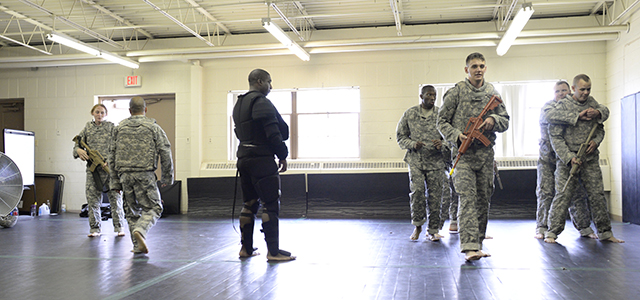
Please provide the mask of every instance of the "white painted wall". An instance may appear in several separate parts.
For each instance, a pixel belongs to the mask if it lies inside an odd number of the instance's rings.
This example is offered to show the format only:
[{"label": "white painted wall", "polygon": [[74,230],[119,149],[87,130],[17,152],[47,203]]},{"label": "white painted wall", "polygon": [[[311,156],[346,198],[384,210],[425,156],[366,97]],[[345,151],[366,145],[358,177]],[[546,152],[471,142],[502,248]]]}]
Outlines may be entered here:
[{"label": "white painted wall", "polygon": [[611,112],[610,121],[605,123],[606,137],[606,143],[609,153],[612,169],[612,189],[609,202],[611,214],[622,217],[622,202],[621,163],[621,144],[622,140],[621,131],[621,100],[623,97],[640,91],[640,14],[636,13],[631,20],[630,32],[621,36],[618,41],[611,41],[607,43],[607,54],[605,63],[606,67],[606,80],[607,84],[606,89],[606,104],[609,108]]},{"label": "white painted wall", "polygon": [[[594,80],[594,97],[604,98],[605,76],[605,42],[591,43],[574,43],[563,45],[525,46],[512,48],[505,57],[497,57],[493,48],[471,48],[348,53],[313,55],[311,61],[305,63],[293,56],[264,58],[251,58],[216,60],[203,63],[205,83],[204,94],[204,130],[205,140],[203,157],[205,161],[226,161],[228,127],[226,94],[230,90],[248,89],[247,74],[254,68],[260,67],[270,72],[274,88],[308,88],[346,86],[359,86],[361,90],[361,159],[397,159],[403,155],[395,141],[395,127],[402,113],[409,107],[418,103],[418,88],[420,84],[453,83],[464,79],[465,58],[470,52],[479,51],[485,54],[488,67],[486,78],[490,81],[546,80],[568,79],[581,72],[589,74]],[[549,99],[553,98],[553,91],[549,90]],[[594,62],[588,64],[583,61]]]},{"label": "white painted wall", "polygon": [[[84,165],[71,157],[72,139],[91,118],[89,111],[96,95],[144,93],[176,93],[176,179],[183,180],[183,211],[187,210],[186,178],[200,176],[200,163],[207,161],[227,161],[228,120],[227,115],[227,91],[247,89],[247,75],[254,68],[264,68],[272,74],[274,88],[307,88],[345,86],[360,86],[362,99],[361,128],[361,157],[366,160],[400,159],[404,155],[395,142],[396,123],[406,108],[416,104],[419,84],[453,83],[464,79],[464,59],[471,52],[478,51],[486,54],[488,69],[486,77],[488,81],[506,81],[570,79],[579,72],[589,74],[593,81],[593,96],[612,107],[612,120],[616,120],[615,101],[637,87],[632,87],[631,65],[639,63],[639,59],[628,53],[632,46],[625,46],[624,38],[621,42],[608,44],[600,42],[521,46],[513,46],[505,57],[497,57],[494,48],[463,48],[323,54],[313,55],[310,62],[303,62],[294,56],[282,56],[210,60],[194,65],[186,63],[143,63],[140,69],[135,71],[115,65],[44,68],[34,71],[28,69],[0,70],[0,98],[25,98],[26,130],[36,131],[36,172],[63,174],[66,180],[63,200],[70,210],[79,210],[84,201]],[[621,215],[619,191],[619,133],[610,120],[607,124],[607,140],[601,151],[612,158],[617,184],[611,194],[612,214]],[[142,75],[142,88],[123,88],[124,76],[133,74]],[[608,81],[627,82],[619,91]],[[636,40],[639,34],[632,32]]]},{"label": "white painted wall", "polygon": [[85,174],[85,164],[79,160],[73,159],[72,154],[73,143],[71,139],[80,132],[86,122],[91,120],[90,110],[94,103],[94,96],[101,95],[164,93],[176,93],[176,126],[178,131],[176,139],[176,178],[182,180],[186,192],[186,177],[194,175],[190,173],[191,159],[191,152],[188,144],[184,143],[186,135],[190,133],[192,96],[198,104],[201,100],[201,95],[192,95],[191,80],[191,66],[183,63],[160,63],[146,66],[132,73],[142,76],[143,84],[141,88],[124,88],[124,77],[132,74],[131,69],[115,65],[43,68],[33,71],[29,69],[4,70],[0,71],[0,98],[25,98],[25,129],[36,133],[36,154],[35,161],[37,173],[63,174],[65,178],[63,201],[70,210],[80,210],[82,204],[86,202],[84,190]]}]

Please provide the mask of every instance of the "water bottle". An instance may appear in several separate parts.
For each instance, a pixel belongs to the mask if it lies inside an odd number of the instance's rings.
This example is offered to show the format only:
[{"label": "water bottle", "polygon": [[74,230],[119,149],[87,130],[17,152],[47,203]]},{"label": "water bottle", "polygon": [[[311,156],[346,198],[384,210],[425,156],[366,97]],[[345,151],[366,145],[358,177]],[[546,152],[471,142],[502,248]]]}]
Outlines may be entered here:
[{"label": "water bottle", "polygon": [[62,213],[66,212],[66,204],[64,203],[62,203],[61,207],[61,211]]},{"label": "water bottle", "polygon": [[37,215],[37,202],[33,202],[35,203],[31,205],[30,210],[30,214],[33,218],[34,217]]},{"label": "water bottle", "polygon": [[49,207],[45,204],[42,204],[39,208],[39,213],[38,213],[40,216],[49,215],[50,213]]}]

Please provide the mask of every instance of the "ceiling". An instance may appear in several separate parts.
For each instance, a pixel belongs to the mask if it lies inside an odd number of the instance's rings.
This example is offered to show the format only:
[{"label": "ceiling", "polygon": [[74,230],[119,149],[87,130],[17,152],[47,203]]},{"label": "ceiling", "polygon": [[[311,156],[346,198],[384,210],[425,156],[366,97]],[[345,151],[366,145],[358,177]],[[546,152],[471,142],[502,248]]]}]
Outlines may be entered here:
[{"label": "ceiling", "polygon": [[[0,0],[0,67],[39,66],[69,64],[96,63],[83,55],[45,39],[47,33],[55,31],[115,53],[143,62],[218,58],[257,55],[280,55],[288,52],[272,38],[272,44],[252,45],[247,37],[268,32],[262,27],[261,19],[269,17],[310,53],[332,52],[328,46],[334,47],[334,52],[347,51],[356,44],[344,42],[354,37],[331,34],[341,29],[380,29],[381,35],[372,35],[358,43],[359,47],[385,44],[385,49],[417,42],[412,27],[437,24],[450,24],[488,22],[494,25],[491,30],[479,33],[470,28],[471,36],[467,37],[468,32],[455,32],[457,38],[448,37],[447,41],[472,40],[496,43],[524,1],[511,0],[345,0],[287,1],[225,0],[52,0]],[[639,0],[593,1],[574,0],[529,0],[535,10],[532,20],[592,17],[600,29],[580,31],[575,28],[554,28],[559,32],[569,30],[563,35],[580,36],[599,36],[602,40],[613,39],[612,33],[627,31],[624,25],[631,15],[640,8]],[[542,42],[547,33],[530,34]],[[421,42],[446,41],[433,36]],[[298,32],[297,37],[289,27],[294,27]]]}]

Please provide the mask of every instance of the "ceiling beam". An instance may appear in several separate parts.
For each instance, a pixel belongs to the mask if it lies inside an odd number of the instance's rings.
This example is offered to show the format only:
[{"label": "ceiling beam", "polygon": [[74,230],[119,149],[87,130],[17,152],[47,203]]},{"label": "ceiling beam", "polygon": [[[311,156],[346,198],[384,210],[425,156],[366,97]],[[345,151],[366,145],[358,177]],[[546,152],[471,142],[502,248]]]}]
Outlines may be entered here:
[{"label": "ceiling beam", "polygon": [[285,23],[291,30],[300,40],[301,41],[305,41],[305,39],[297,29],[291,22],[287,16],[282,11],[274,2],[270,2],[269,5],[281,18]]},{"label": "ceiling beam", "polygon": [[632,1],[628,1],[618,0],[613,2],[615,7],[620,7],[622,11],[618,14],[613,16],[612,21],[608,24],[611,25],[616,25],[620,23],[620,22],[630,16],[639,8],[638,4],[640,4],[640,0],[636,0],[631,3],[628,3]]},{"label": "ceiling beam", "polygon": [[397,33],[398,36],[402,36],[402,25],[403,21],[402,16],[402,4],[401,0],[390,0],[390,2],[392,13],[394,17],[395,25]]},{"label": "ceiling beam", "polygon": [[599,1],[599,2],[595,4],[590,13],[590,15],[593,15],[600,10],[600,8],[604,5],[606,1]]},{"label": "ceiling beam", "polygon": [[215,22],[216,25],[223,30],[226,34],[230,35],[232,34],[228,28],[225,25],[212,15],[205,9],[193,0],[184,0],[202,14],[210,20]]},{"label": "ceiling beam", "polygon": [[[300,2],[301,1],[293,1],[294,6],[299,10],[300,14],[305,16],[309,16],[309,15],[304,7]],[[309,29],[315,30],[315,24],[311,18],[305,18],[305,19],[309,26]]]},{"label": "ceiling beam", "polygon": [[212,47],[216,46],[215,45],[190,28],[182,22],[177,19],[148,0],[141,0],[156,10],[175,23],[188,32],[208,45]]},{"label": "ceiling beam", "polygon": [[5,36],[0,34],[0,39],[3,39],[22,46],[28,48],[42,53],[47,55],[51,55],[53,54],[49,52],[32,46],[22,42],[16,40]]},{"label": "ceiling beam", "polygon": [[500,31],[504,31],[506,27],[507,24],[511,18],[515,9],[516,4],[517,6],[518,0],[512,0],[507,9],[506,12],[503,17],[500,21],[500,24],[498,30]]},{"label": "ceiling beam", "polygon": [[128,49],[127,47],[101,34],[61,16],[59,16],[39,5],[28,0],[21,0],[19,1],[30,6],[50,16],[56,20],[58,20],[79,31],[90,36],[99,40],[116,48],[123,49]]},{"label": "ceiling beam", "polygon": [[[98,4],[91,0],[80,0],[83,2],[90,5],[97,10],[128,26],[136,26],[136,25],[132,23],[102,6]],[[135,30],[146,36],[151,39],[155,38],[154,37],[153,35],[141,28],[137,28],[133,29]]]}]

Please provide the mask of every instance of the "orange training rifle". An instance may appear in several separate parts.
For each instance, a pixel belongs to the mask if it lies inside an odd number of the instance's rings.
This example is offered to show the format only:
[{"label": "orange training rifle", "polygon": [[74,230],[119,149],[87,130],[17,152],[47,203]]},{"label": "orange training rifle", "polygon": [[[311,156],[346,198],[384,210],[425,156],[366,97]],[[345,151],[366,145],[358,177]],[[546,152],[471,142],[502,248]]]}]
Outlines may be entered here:
[{"label": "orange training rifle", "polygon": [[463,141],[458,149],[458,153],[454,164],[450,172],[450,176],[452,175],[457,164],[460,158],[468,149],[476,138],[486,146],[489,146],[491,142],[489,141],[487,137],[483,135],[484,129],[479,127],[484,123],[483,117],[491,110],[495,109],[502,101],[497,95],[493,95],[482,111],[478,117],[471,117],[468,122],[465,129],[464,134],[467,138]]}]

